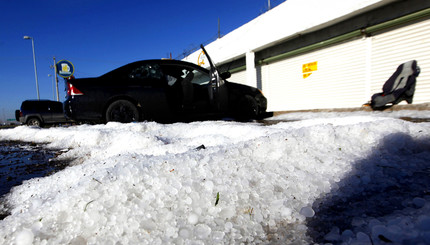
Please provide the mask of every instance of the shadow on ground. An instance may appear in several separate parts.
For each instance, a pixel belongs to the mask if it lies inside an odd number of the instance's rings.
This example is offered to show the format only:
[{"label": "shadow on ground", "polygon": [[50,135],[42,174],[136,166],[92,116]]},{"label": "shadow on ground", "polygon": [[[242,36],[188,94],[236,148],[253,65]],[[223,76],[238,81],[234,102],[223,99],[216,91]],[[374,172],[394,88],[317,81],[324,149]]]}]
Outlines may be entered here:
[{"label": "shadow on ground", "polygon": [[[308,234],[316,243],[322,243],[329,242],[335,244],[342,243],[333,236],[339,235],[338,239],[342,239],[342,232],[350,229],[349,235],[362,232],[368,235],[372,243],[392,243],[390,239],[381,235],[377,236],[370,234],[368,223],[372,218],[379,219],[385,216],[395,214],[399,211],[403,212],[412,212],[419,208],[414,200],[430,200],[430,138],[426,136],[425,140],[415,140],[405,134],[393,134],[385,138],[373,151],[372,155],[355,163],[354,169],[347,177],[340,181],[338,189],[315,201],[313,207],[316,212],[315,216],[307,220]],[[330,233],[331,237],[326,236]]]}]

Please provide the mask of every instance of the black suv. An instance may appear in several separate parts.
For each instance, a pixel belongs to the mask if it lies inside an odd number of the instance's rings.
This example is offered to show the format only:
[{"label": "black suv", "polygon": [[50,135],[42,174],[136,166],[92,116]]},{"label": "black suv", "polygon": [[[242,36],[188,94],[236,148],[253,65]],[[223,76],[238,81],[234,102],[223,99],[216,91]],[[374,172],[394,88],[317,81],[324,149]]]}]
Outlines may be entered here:
[{"label": "black suv", "polygon": [[56,124],[70,122],[65,116],[63,109],[63,104],[60,102],[48,100],[27,100],[22,103],[20,110],[16,110],[15,113],[16,120],[24,124],[31,126],[38,126],[40,127],[46,124]]}]

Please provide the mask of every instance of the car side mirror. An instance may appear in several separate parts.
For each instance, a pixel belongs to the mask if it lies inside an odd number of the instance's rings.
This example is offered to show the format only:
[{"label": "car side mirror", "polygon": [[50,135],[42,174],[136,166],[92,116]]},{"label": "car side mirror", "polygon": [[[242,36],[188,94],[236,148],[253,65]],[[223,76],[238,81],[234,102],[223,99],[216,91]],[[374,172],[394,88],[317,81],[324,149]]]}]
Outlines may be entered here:
[{"label": "car side mirror", "polygon": [[227,79],[231,77],[231,73],[227,71],[228,72],[224,72],[219,76],[223,79]]}]

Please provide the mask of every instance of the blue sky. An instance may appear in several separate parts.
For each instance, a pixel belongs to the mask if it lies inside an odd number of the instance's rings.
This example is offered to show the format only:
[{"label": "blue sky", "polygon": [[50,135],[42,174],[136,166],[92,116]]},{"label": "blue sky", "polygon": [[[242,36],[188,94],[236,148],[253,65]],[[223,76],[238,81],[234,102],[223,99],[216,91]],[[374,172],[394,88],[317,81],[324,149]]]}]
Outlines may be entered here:
[{"label": "blue sky", "polygon": [[[113,69],[137,60],[165,58],[172,54],[172,58],[179,58],[183,52],[215,39],[218,31],[218,17],[220,20],[221,34],[226,34],[255,18],[267,10],[268,0],[231,0],[203,1],[191,0],[187,1],[167,0],[155,1],[129,0],[0,0],[0,121],[15,117],[14,113],[24,99],[37,99],[31,40],[24,40],[23,36],[27,35],[34,38],[39,88],[41,99],[54,99],[52,78],[47,75],[53,73],[53,56],[58,61],[62,59],[71,61],[75,68],[75,77],[93,77],[101,75]],[[64,101],[64,80],[59,78],[60,101]],[[285,0],[271,0],[272,8]]]}]

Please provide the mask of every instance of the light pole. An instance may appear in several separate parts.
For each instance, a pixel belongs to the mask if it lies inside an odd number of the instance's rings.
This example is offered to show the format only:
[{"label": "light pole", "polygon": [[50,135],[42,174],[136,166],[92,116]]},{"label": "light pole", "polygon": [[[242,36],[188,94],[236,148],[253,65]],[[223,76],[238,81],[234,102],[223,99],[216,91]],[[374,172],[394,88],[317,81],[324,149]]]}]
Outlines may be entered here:
[{"label": "light pole", "polygon": [[52,86],[53,96],[53,100],[55,100],[55,89],[54,76],[50,74],[48,74],[48,77],[52,77]]},{"label": "light pole", "polygon": [[53,69],[54,69],[55,79],[56,91],[57,97],[57,101],[59,101],[59,94],[58,83],[57,70],[56,59],[57,58],[53,57],[54,64],[49,67]]},{"label": "light pole", "polygon": [[37,99],[40,100],[39,92],[38,81],[37,71],[36,64],[35,52],[34,45],[34,38],[33,38],[29,36],[24,36],[23,38],[26,40],[31,40],[32,42],[33,59],[34,65],[35,77],[36,83]]}]

